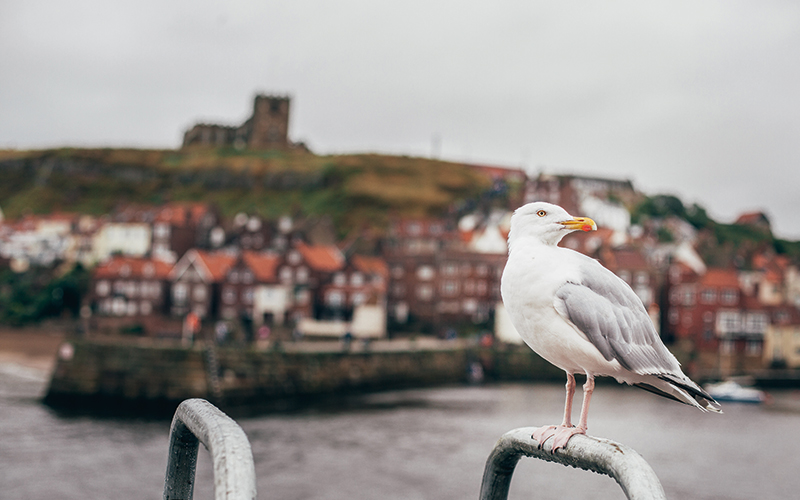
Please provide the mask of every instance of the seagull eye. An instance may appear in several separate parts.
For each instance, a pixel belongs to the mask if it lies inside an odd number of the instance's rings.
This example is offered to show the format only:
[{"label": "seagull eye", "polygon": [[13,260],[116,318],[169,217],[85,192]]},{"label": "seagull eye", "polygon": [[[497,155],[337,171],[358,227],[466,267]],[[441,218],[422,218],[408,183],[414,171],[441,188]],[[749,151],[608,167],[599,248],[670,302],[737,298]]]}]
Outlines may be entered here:
[{"label": "seagull eye", "polygon": [[540,210],[535,213],[540,217],[543,217],[548,213],[544,210]]}]

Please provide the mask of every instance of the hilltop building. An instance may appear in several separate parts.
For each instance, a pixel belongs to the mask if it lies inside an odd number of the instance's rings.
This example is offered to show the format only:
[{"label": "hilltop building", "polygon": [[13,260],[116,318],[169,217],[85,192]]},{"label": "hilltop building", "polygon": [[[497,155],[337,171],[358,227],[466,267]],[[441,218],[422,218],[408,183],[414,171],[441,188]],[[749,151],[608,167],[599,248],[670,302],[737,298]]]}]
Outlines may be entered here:
[{"label": "hilltop building", "polygon": [[259,94],[254,98],[253,114],[242,124],[238,126],[231,126],[200,123],[196,124],[184,134],[183,147],[198,145],[205,146],[232,146],[242,149],[286,149],[296,146],[288,140],[288,133],[290,109],[290,96],[265,95]]},{"label": "hilltop building", "polygon": [[616,244],[624,243],[626,233],[630,226],[630,214],[627,208],[635,205],[642,196],[635,190],[631,181],[571,175],[553,175],[542,173],[535,178],[530,178],[525,188],[524,202],[544,201],[559,205],[572,214],[577,214],[593,218],[599,226],[614,230]]}]

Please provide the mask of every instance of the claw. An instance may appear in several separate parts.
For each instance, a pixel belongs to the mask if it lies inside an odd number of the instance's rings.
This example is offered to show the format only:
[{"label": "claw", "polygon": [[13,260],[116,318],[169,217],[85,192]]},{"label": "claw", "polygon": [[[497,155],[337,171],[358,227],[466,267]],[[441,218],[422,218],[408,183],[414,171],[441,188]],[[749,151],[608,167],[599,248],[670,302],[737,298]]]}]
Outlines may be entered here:
[{"label": "claw", "polygon": [[576,434],[585,434],[586,429],[572,426],[567,427],[562,425],[557,426],[551,425],[538,428],[534,430],[531,437],[537,441],[538,445],[538,449],[542,449],[544,443],[550,438],[554,437],[551,453],[555,453],[556,450],[565,447],[571,437]]},{"label": "claw", "polygon": [[538,444],[538,448],[541,449],[545,441],[551,437],[556,434],[557,426],[551,425],[537,428],[534,430],[531,437],[536,440]]}]

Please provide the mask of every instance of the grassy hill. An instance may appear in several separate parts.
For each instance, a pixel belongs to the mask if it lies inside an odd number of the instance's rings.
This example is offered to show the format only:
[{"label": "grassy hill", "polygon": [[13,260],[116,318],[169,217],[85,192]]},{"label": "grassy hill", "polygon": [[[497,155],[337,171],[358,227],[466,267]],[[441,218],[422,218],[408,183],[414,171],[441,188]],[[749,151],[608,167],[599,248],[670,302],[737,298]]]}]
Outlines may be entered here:
[{"label": "grassy hill", "polygon": [[8,219],[27,213],[48,213],[56,210],[95,214],[107,213],[120,202],[161,203],[167,201],[213,201],[227,217],[242,211],[273,217],[286,214],[329,215],[342,235],[354,229],[383,229],[390,213],[421,217],[440,213],[459,200],[477,197],[491,185],[491,180],[479,170],[463,164],[418,158],[377,155],[373,154],[321,156],[301,151],[252,151],[229,148],[169,150],[63,148],[52,150],[20,151],[0,150],[0,206]]}]

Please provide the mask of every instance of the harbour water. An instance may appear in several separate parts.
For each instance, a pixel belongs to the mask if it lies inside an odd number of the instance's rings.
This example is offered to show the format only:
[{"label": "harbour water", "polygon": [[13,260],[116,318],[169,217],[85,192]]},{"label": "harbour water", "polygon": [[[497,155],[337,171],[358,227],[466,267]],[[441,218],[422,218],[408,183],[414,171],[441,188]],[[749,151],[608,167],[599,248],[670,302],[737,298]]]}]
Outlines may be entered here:
[{"label": "harbour water", "polygon": [[[401,391],[369,395],[329,405],[292,412],[237,419],[252,443],[260,498],[331,500],[346,499],[477,499],[484,464],[496,440],[509,429],[560,422],[564,390],[560,384],[510,384]],[[589,419],[590,433],[624,443],[644,456],[660,478],[669,499],[791,499],[800,496],[800,391],[775,392],[769,405],[724,404],[724,415],[706,414],[636,389],[603,383],[595,392]],[[0,499],[161,499],[167,456],[169,421],[62,416],[39,403],[47,378],[40,372],[5,363],[0,369]],[[516,469],[509,498],[564,498],[621,499],[625,496],[611,478],[525,458]],[[195,495],[197,500],[213,499],[213,480],[208,455],[201,449]]]}]

